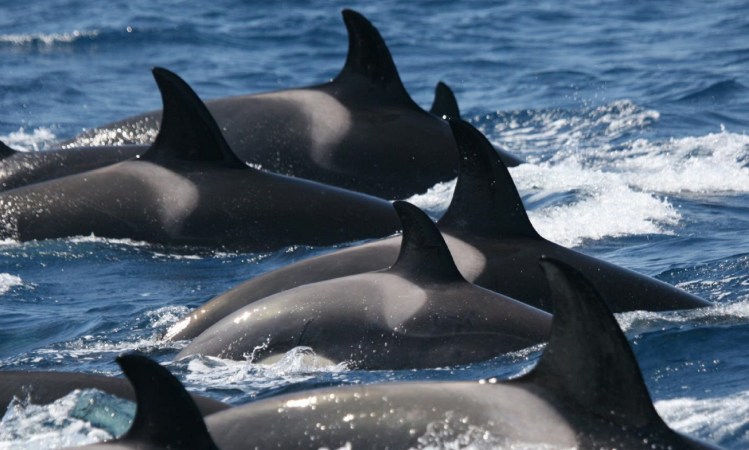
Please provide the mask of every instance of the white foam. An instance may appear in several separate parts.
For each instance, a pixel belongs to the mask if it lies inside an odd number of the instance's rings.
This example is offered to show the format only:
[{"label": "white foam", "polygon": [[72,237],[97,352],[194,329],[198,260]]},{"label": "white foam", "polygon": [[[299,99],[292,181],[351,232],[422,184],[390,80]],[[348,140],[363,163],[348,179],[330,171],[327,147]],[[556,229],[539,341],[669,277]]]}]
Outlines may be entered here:
[{"label": "white foam", "polygon": [[135,247],[143,247],[153,245],[144,241],[138,241],[126,238],[118,239],[120,238],[112,238],[98,237],[93,234],[85,236],[75,236],[68,239],[70,243],[101,243],[119,245],[125,245]]},{"label": "white foam", "polygon": [[413,195],[405,200],[417,206],[423,210],[433,218],[439,218],[446,210],[450,204],[457,181],[457,178],[450,181],[438,183],[426,191],[425,193]]},{"label": "white foam", "polygon": [[23,285],[23,281],[20,277],[6,273],[0,273],[0,296],[6,293],[15,286],[19,286]]},{"label": "white foam", "polygon": [[6,34],[0,35],[0,43],[7,43],[15,45],[22,45],[41,44],[46,46],[50,46],[61,43],[70,43],[82,38],[92,38],[98,36],[99,32],[95,30],[75,30],[68,33],[54,33],[48,34],[42,33],[20,34]]},{"label": "white foam", "polygon": [[687,434],[700,436],[712,442],[731,441],[731,446],[737,448],[749,448],[749,390],[728,396],[702,399],[684,398],[656,401],[655,406],[658,412],[671,427]]},{"label": "white foam", "polygon": [[694,193],[744,193],[749,191],[749,135],[728,132],[724,128],[718,133],[712,133],[702,136],[674,139],[664,142],[652,142],[640,139],[629,144],[627,151],[613,154],[609,157],[611,170],[617,170],[629,184],[637,188],[656,192],[685,194]]},{"label": "white foam", "polygon": [[80,392],[75,391],[48,405],[36,405],[16,400],[12,401],[0,422],[0,447],[6,449],[44,449],[85,445],[113,438],[105,431],[94,427],[86,421],[71,417],[71,413],[76,405]]},{"label": "white foam", "polygon": [[632,331],[639,333],[650,331],[661,331],[673,328],[678,328],[686,324],[694,326],[706,325],[713,326],[732,326],[749,322],[749,298],[728,304],[714,304],[708,307],[694,309],[658,312],[646,311],[635,311],[617,314],[617,319],[622,330],[626,332]]},{"label": "white foam", "polygon": [[50,146],[55,142],[56,138],[55,134],[48,128],[41,127],[35,129],[29,133],[23,128],[5,135],[0,135],[0,139],[11,148],[21,151],[35,151],[42,150]]},{"label": "white foam", "polygon": [[541,235],[550,240],[565,246],[579,245],[585,239],[597,240],[602,238],[644,234],[667,234],[671,232],[670,227],[677,224],[682,217],[667,199],[634,189],[621,176],[588,168],[575,156],[556,163],[526,164],[510,170],[520,192],[531,192],[531,201],[566,192],[573,198],[567,203],[549,205],[529,212],[529,218]]},{"label": "white foam", "polygon": [[258,391],[294,383],[299,383],[313,378],[315,374],[328,373],[340,373],[349,370],[344,363],[336,364],[321,364],[320,360],[315,358],[314,351],[307,347],[296,347],[272,364],[260,364],[249,361],[236,361],[204,356],[193,356],[188,358],[186,380],[199,386],[214,389],[233,389],[252,394]]}]

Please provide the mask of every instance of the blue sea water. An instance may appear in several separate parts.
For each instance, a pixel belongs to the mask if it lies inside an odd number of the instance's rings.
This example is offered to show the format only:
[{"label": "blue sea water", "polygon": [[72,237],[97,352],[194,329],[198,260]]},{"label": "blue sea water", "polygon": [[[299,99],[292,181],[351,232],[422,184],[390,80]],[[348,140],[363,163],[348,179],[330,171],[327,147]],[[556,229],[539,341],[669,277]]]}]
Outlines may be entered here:
[{"label": "blue sea water", "polygon": [[[386,39],[406,87],[420,105],[430,106],[436,81],[444,80],[455,90],[464,116],[494,141],[530,163],[511,170],[535,226],[546,238],[671,283],[714,302],[716,306],[696,311],[661,313],[634,312],[617,316],[632,343],[658,411],[673,428],[733,449],[749,448],[749,125],[749,5],[741,1],[642,1],[498,2],[393,1],[345,3],[334,1],[245,2],[233,0],[194,3],[140,0],[95,2],[76,0],[14,2],[0,0],[0,139],[17,148],[39,152],[84,129],[161,106],[149,68],[163,65],[184,77],[204,99],[315,84],[333,78],[344,62],[347,41],[339,10],[351,6],[370,18]],[[163,343],[159,336],[189,310],[249,277],[334,248],[293,247],[262,254],[178,252],[141,243],[85,236],[62,240],[0,244],[0,369],[68,370],[119,374],[113,358],[124,351],[139,350],[166,364],[187,386],[235,405],[289,391],[329,385],[427,379],[475,379],[491,376],[507,377],[530,370],[542,350],[535,348],[479,364],[430,370],[369,372],[306,365],[302,348],[272,366],[204,358],[169,362],[186,343]],[[80,407],[80,392],[49,406],[12,403],[0,422],[0,448],[45,448],[91,442],[123,431],[133,411],[128,405],[113,404],[118,413],[113,423],[98,421]],[[449,201],[452,183],[443,183],[411,200],[438,215]],[[439,436],[438,446],[458,449],[459,436]]]}]

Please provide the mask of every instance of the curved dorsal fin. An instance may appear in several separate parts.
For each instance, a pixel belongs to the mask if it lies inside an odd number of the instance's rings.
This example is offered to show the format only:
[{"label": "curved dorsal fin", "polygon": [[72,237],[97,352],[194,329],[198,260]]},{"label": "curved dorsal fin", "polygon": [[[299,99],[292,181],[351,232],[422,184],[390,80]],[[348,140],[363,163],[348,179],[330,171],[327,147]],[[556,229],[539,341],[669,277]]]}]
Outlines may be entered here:
[{"label": "curved dorsal fin", "polygon": [[442,235],[430,218],[416,206],[404,201],[395,201],[394,206],[401,222],[403,229],[400,252],[397,260],[389,270],[408,274],[410,278],[437,281],[451,281],[464,280],[456,266]]},{"label": "curved dorsal fin", "polygon": [[460,118],[460,110],[455,95],[449,86],[440,80],[435,87],[435,97],[430,112],[433,114],[446,119],[449,118]]},{"label": "curved dorsal fin", "polygon": [[460,165],[458,179],[450,206],[438,223],[443,229],[447,228],[477,234],[495,236],[523,236],[540,238],[529,220],[519,194],[507,169],[500,159],[491,143],[473,126],[460,119],[450,119],[449,121],[460,155]]},{"label": "curved dorsal fin", "polygon": [[141,159],[157,162],[167,160],[178,160],[211,162],[230,168],[248,169],[248,166],[238,159],[229,147],[215,121],[204,104],[188,84],[178,76],[167,69],[157,67],[153,69],[153,74],[162,96],[163,110],[159,132],[152,146],[142,155]]},{"label": "curved dorsal fin", "polygon": [[[399,101],[420,109],[413,101],[403,85],[389,50],[377,29],[361,14],[349,9],[343,9],[342,14],[348,33],[349,43],[348,52],[345,64],[341,71],[333,81],[335,85],[342,86],[361,77],[368,81],[369,86],[379,88],[377,95],[379,101],[387,98],[392,101]],[[363,92],[359,83],[354,83],[354,88],[359,95]]]},{"label": "curved dorsal fin", "polygon": [[157,363],[142,355],[132,353],[118,357],[117,362],[132,385],[136,396],[136,414],[130,429],[120,440],[125,441],[135,441],[166,448],[218,449],[209,434],[201,413],[190,396],[179,381],[166,369]]},{"label": "curved dorsal fin", "polygon": [[553,320],[549,342],[535,368],[519,380],[536,384],[551,392],[566,404],[601,417],[616,417],[616,421],[625,421],[637,426],[662,423],[654,407],[634,355],[616,320],[595,288],[575,269],[561,261],[543,256],[540,262],[549,284],[553,306]]},{"label": "curved dorsal fin", "polygon": [[16,153],[16,150],[13,149],[5,144],[4,142],[0,141],[0,160],[12,155]]}]

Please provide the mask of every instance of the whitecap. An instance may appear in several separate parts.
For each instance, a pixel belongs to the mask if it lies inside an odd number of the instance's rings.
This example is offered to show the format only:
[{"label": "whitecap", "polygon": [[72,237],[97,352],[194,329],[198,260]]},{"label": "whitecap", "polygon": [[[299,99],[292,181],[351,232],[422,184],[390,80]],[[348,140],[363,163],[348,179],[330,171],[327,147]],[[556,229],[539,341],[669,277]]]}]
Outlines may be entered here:
[{"label": "whitecap", "polygon": [[0,296],[8,292],[14,287],[23,285],[23,281],[20,277],[7,273],[0,273]]},{"label": "whitecap", "polygon": [[94,38],[100,34],[95,30],[75,30],[67,33],[41,33],[19,34],[4,34],[0,35],[0,43],[6,43],[19,46],[28,45],[37,45],[52,46],[56,44],[64,44],[71,43],[80,39],[87,39]]}]

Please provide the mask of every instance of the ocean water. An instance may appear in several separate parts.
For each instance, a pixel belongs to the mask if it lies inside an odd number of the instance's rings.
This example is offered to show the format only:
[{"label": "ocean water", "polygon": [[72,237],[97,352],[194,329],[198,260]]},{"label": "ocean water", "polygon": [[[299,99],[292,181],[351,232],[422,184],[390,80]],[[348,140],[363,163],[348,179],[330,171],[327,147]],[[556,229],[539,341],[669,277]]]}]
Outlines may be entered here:
[{"label": "ocean water", "polygon": [[[559,243],[655,277],[715,302],[715,306],[701,310],[663,313],[633,312],[617,316],[632,344],[658,411],[673,428],[735,450],[749,447],[749,107],[749,7],[745,2],[641,1],[504,2],[384,1],[380,2],[294,1],[263,4],[228,0],[190,4],[178,1],[0,1],[0,140],[27,151],[41,151],[87,128],[161,106],[149,68],[163,65],[184,77],[204,99],[315,84],[333,78],[344,62],[347,41],[339,10],[349,6],[362,12],[379,28],[390,48],[407,89],[421,106],[430,106],[436,81],[445,80],[455,91],[464,116],[495,142],[529,161],[511,170],[533,222],[542,235]],[[297,349],[273,366],[200,357],[170,362],[185,343],[163,343],[159,336],[190,309],[252,276],[334,248],[291,247],[267,254],[179,252],[138,242],[85,237],[30,243],[0,242],[0,370],[67,370],[119,374],[114,356],[135,349],[165,363],[188,387],[236,405],[284,392],[340,384],[514,376],[531,368],[542,351],[538,347],[478,364],[417,371],[353,371],[342,365],[323,367],[306,365],[304,355],[315,349]],[[0,411],[0,448],[45,448],[93,442],[121,433],[132,416],[132,405],[96,392],[77,392],[49,405],[30,405],[21,400]],[[449,202],[452,185],[449,181],[411,199],[438,217]],[[446,434],[425,437],[428,448],[462,448],[465,437]],[[81,405],[93,397],[116,413],[106,422]]]}]

